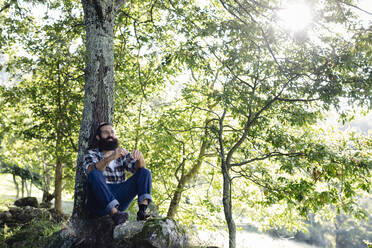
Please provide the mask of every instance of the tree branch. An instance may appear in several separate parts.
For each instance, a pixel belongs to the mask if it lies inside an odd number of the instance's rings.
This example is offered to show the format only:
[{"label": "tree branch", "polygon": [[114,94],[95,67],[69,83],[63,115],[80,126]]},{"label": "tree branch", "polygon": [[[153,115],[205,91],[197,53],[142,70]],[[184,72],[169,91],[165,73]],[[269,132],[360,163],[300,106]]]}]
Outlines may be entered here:
[{"label": "tree branch", "polygon": [[294,99],[280,98],[281,97],[277,98],[278,101],[291,102],[310,102],[320,100],[320,98],[312,99]]},{"label": "tree branch", "polygon": [[253,86],[249,84],[249,83],[242,79],[232,71],[232,69],[227,65],[218,57],[212,49],[209,49],[209,50],[215,57],[220,63],[224,65],[224,67],[226,67],[233,76],[233,77],[237,79],[242,83],[246,85],[250,88],[253,89]]},{"label": "tree branch", "polygon": [[223,113],[219,121],[218,139],[219,143],[220,151],[219,151],[221,159],[221,164],[224,165],[225,163],[225,158],[223,142],[223,123],[226,113],[226,109],[224,109]]},{"label": "tree branch", "polygon": [[352,7],[361,11],[369,15],[372,15],[372,13],[357,6],[343,1],[340,1],[340,3],[344,4],[350,7]]},{"label": "tree branch", "polygon": [[277,152],[273,152],[271,153],[265,155],[265,156],[253,158],[253,159],[248,160],[238,163],[231,164],[231,166],[240,166],[256,161],[260,161],[265,160],[271,157],[277,157],[282,156],[293,157],[305,155],[306,154],[301,152],[293,153],[285,153]]},{"label": "tree branch", "polygon": [[114,9],[116,13],[126,2],[126,0],[115,0],[114,5]]},{"label": "tree branch", "polygon": [[9,3],[5,4],[0,10],[0,13],[7,9],[11,6],[11,3]]},{"label": "tree branch", "polygon": [[[238,16],[230,10],[231,9],[227,7],[227,3],[222,0],[220,0],[221,3],[224,8],[233,16],[246,25],[248,25],[248,23],[243,20]],[[233,8],[232,6],[229,7]]]}]

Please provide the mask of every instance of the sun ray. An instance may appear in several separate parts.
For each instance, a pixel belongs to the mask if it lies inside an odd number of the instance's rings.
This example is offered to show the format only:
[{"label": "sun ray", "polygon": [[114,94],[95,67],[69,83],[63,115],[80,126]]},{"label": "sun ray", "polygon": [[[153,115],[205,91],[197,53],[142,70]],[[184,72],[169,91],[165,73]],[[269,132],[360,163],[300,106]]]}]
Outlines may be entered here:
[{"label": "sun ray", "polygon": [[292,2],[285,6],[278,12],[278,16],[280,21],[280,23],[284,28],[294,32],[300,31],[304,29],[311,23],[312,19],[311,8],[306,3],[302,2]]}]

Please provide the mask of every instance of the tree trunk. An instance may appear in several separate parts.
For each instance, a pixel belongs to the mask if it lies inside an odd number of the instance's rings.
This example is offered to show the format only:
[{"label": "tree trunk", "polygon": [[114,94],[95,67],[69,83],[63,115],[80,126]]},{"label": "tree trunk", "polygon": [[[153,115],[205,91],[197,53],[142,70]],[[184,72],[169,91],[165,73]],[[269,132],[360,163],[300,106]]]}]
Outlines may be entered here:
[{"label": "tree trunk", "polygon": [[223,177],[223,196],[222,200],[223,202],[225,219],[227,223],[228,227],[229,235],[229,248],[236,248],[236,228],[235,223],[233,219],[232,212],[231,187],[232,183],[229,173],[230,166],[230,162],[232,157],[233,149],[237,149],[235,148],[239,147],[235,144],[234,148],[230,150],[225,159],[225,154],[223,134],[224,124],[223,126],[224,119],[226,115],[226,111],[225,109],[219,121],[218,139],[219,143],[219,150],[221,162],[221,169]]},{"label": "tree trunk", "polygon": [[47,163],[44,163],[43,168],[43,191],[42,202],[45,203],[49,202],[50,200],[50,195],[49,191],[50,187],[50,176],[49,171],[47,165]]},{"label": "tree trunk", "polygon": [[25,184],[26,192],[28,197],[31,196],[32,181],[31,180],[28,184],[26,179]]},{"label": "tree trunk", "polygon": [[114,46],[113,41],[114,35],[113,30],[116,11],[124,2],[119,0],[113,1],[109,1],[97,0],[93,1],[89,0],[82,0],[82,4],[84,9],[84,14],[86,30],[86,47],[85,88],[85,95],[83,115],[80,129],[78,151],[77,165],[75,183],[75,193],[73,213],[73,218],[78,219],[83,219],[87,216],[84,204],[85,200],[85,191],[86,179],[82,165],[84,156],[88,147],[92,145],[95,131],[100,122],[113,122],[114,90]]},{"label": "tree trunk", "polygon": [[54,193],[55,201],[55,210],[59,212],[60,213],[62,213],[62,181],[63,169],[63,165],[59,159],[58,157],[56,164],[55,173],[55,189]]},{"label": "tree trunk", "polygon": [[31,191],[33,176],[32,172],[27,164],[26,165],[25,170],[26,170],[28,174],[29,172],[30,177],[29,180],[29,184],[26,179],[25,181],[25,186],[26,192],[28,197],[31,196]]},{"label": "tree trunk", "polygon": [[[57,93],[56,97],[58,110],[57,111],[59,117],[56,121],[55,125],[56,131],[56,140],[55,153],[56,161],[55,170],[55,174],[54,189],[55,187],[54,195],[55,201],[54,208],[58,213],[62,213],[62,199],[63,169],[63,165],[61,160],[64,155],[62,147],[61,142],[64,137],[62,132],[64,123],[64,110],[62,102],[62,89],[63,85],[62,80],[58,72],[57,89]],[[60,67],[59,63],[57,63],[58,70]]]},{"label": "tree trunk", "polygon": [[22,178],[21,183],[22,181],[21,186],[21,197],[23,198],[24,197],[25,185],[25,179]]},{"label": "tree trunk", "polygon": [[182,174],[172,198],[171,202],[168,209],[167,217],[172,218],[176,215],[179,205],[182,194],[186,185],[186,184],[190,182],[192,178],[194,178],[198,171],[200,170],[206,150],[207,146],[207,130],[205,129],[206,130],[204,135],[202,143],[200,149],[197,161],[196,162],[192,167],[190,171],[186,174]]},{"label": "tree trunk", "polygon": [[12,174],[13,180],[16,190],[16,196],[17,200],[19,197],[19,186],[17,181],[16,178],[15,174]]},{"label": "tree trunk", "polygon": [[235,223],[233,219],[232,212],[231,188],[231,181],[228,170],[226,165],[222,164],[223,184],[223,202],[225,218],[228,226],[229,236],[229,248],[235,248],[236,246],[236,228]]}]

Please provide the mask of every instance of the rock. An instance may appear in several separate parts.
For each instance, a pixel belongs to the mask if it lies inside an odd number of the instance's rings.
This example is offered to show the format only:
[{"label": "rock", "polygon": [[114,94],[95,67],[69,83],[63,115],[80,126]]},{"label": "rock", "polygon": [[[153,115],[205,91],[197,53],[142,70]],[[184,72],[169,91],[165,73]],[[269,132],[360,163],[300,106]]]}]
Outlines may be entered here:
[{"label": "rock", "polygon": [[22,207],[29,206],[37,208],[38,207],[38,203],[37,198],[33,197],[23,197],[25,198],[21,198],[15,201],[14,204],[15,206]]},{"label": "rock", "polygon": [[[10,212],[8,211],[4,211],[6,212],[0,212],[0,227],[2,227],[9,222],[10,219],[11,221],[12,216]],[[1,248],[1,245],[0,247]]]},{"label": "rock", "polygon": [[40,220],[42,219],[51,221],[57,223],[68,219],[69,216],[64,214],[60,214],[53,209],[47,210],[48,209],[43,209],[28,206],[24,207],[10,207],[8,211],[4,212],[0,212],[0,226],[4,224],[8,226],[13,227],[18,225],[27,223],[33,220]]},{"label": "rock", "polygon": [[186,247],[187,240],[187,236],[184,230],[175,223],[175,221],[169,218],[157,218],[145,221],[137,222],[130,222],[126,224],[119,226],[115,227],[114,232],[114,239],[118,240],[122,239],[129,240],[133,247],[140,248],[179,248]]},{"label": "rock", "polygon": [[0,220],[6,222],[6,220],[12,217],[11,213],[8,211],[4,211],[6,212],[0,212]]},{"label": "rock", "polygon": [[40,209],[41,208],[45,208],[47,209],[51,208],[52,204],[51,202],[43,202],[39,204]]},{"label": "rock", "polygon": [[162,218],[152,219],[145,221],[131,221],[115,227],[113,222],[109,216],[86,220],[75,220],[70,219],[70,222],[63,225],[63,229],[59,232],[54,234],[48,243],[47,248],[87,248],[89,247],[112,248],[182,248],[187,246],[187,236],[182,228],[171,219],[167,218]]},{"label": "rock", "polygon": [[11,226],[15,224],[24,224],[31,221],[31,220],[38,219],[38,220],[42,218],[43,217],[47,217],[45,218],[50,219],[50,214],[46,211],[44,211],[40,209],[28,206],[27,206],[23,208],[17,207],[10,207],[9,209],[9,213],[10,211],[12,217],[7,219],[7,224]]},{"label": "rock", "polygon": [[122,238],[123,239],[129,239],[131,238],[142,231],[145,222],[143,221],[130,221],[132,222],[124,223],[126,224],[116,226],[113,233],[113,238],[116,239]]},{"label": "rock", "polygon": [[110,216],[103,216],[103,217],[87,219],[85,220],[72,220],[68,223],[63,224],[62,230],[59,232],[54,234],[46,247],[49,248],[91,248],[100,247],[104,248],[115,247],[115,242],[112,235],[114,226],[114,224]]},{"label": "rock", "polygon": [[0,248],[7,248],[8,247],[5,241],[1,240],[0,241]]}]

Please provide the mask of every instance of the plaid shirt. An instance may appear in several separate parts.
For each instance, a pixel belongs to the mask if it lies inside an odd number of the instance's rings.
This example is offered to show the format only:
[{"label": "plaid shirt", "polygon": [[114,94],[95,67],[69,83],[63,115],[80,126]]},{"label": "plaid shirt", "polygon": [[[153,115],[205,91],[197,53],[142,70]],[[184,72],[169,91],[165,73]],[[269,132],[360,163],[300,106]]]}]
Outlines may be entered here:
[{"label": "plaid shirt", "polygon": [[[131,157],[130,153],[126,154],[128,155],[122,156],[115,160],[114,171],[108,165],[103,172],[103,176],[104,175],[108,184],[117,184],[125,181],[125,172],[126,170],[132,173],[136,172],[135,166],[136,160]],[[89,166],[95,164],[104,158],[104,153],[97,148],[92,150],[88,150],[87,154],[85,155],[84,160],[83,167],[84,165],[85,174],[87,174],[87,170]]]}]

